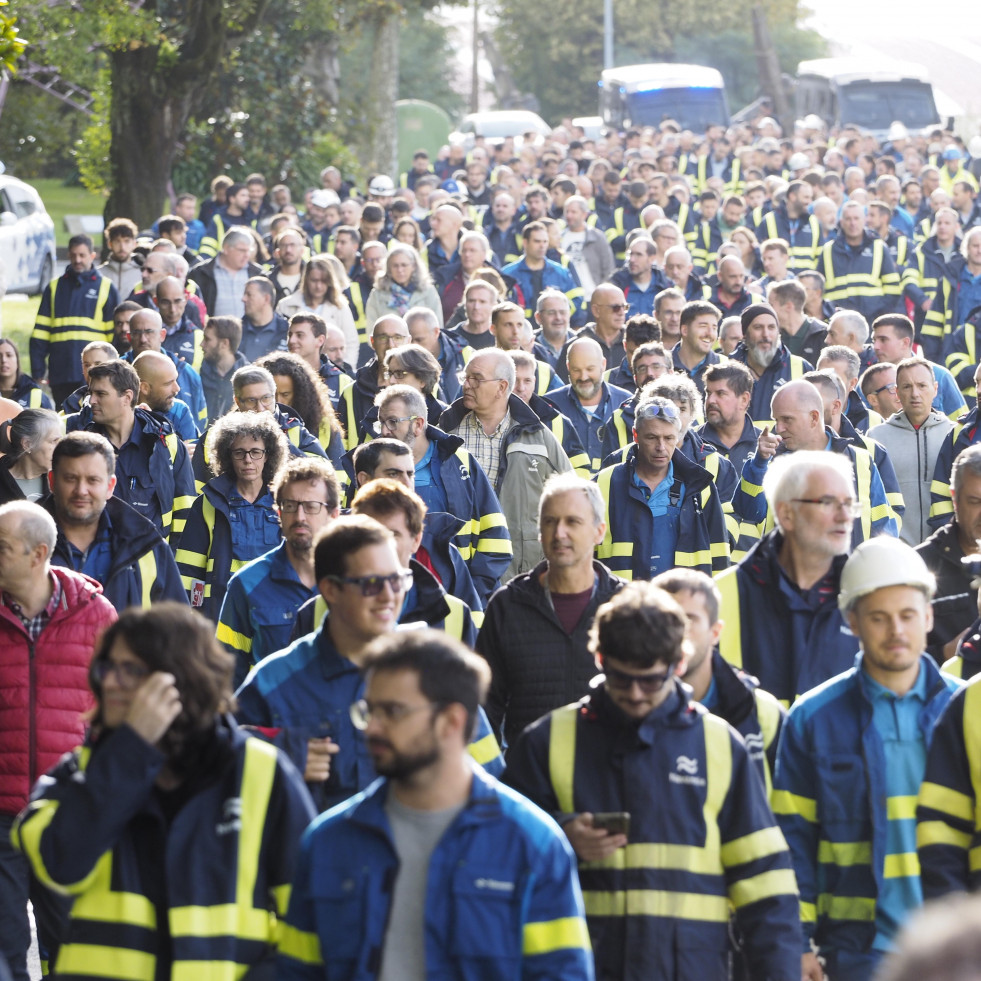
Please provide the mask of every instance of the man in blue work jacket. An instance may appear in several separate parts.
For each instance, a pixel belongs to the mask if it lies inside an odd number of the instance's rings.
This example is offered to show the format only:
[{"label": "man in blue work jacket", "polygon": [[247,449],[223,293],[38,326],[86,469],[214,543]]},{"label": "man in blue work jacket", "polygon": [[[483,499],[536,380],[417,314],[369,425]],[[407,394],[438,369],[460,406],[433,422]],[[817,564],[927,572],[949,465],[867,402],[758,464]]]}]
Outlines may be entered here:
[{"label": "man in blue work jacket", "polygon": [[580,861],[580,877],[598,976],[619,981],[725,981],[729,978],[730,914],[733,908],[750,978],[798,981],[800,934],[797,892],[788,852],[766,799],[765,787],[742,739],[723,721],[692,701],[690,690],[677,681],[687,662],[686,614],[670,596],[650,583],[632,582],[599,608],[590,632],[590,650],[604,674],[592,693],[577,703],[557,709],[526,729],[509,752],[505,780],[559,820]]},{"label": "man in blue work jacket", "polygon": [[921,905],[923,897],[916,848],[916,805],[935,723],[960,683],[941,673],[925,651],[935,580],[916,551],[896,539],[881,537],[859,545],[845,564],[837,603],[862,647],[854,667],[801,698],[791,709],[781,737],[774,780],[774,809],[791,851],[799,890],[803,933],[800,977],[806,981],[823,981],[824,972],[811,946],[816,944],[833,981],[868,981],[910,912]]}]

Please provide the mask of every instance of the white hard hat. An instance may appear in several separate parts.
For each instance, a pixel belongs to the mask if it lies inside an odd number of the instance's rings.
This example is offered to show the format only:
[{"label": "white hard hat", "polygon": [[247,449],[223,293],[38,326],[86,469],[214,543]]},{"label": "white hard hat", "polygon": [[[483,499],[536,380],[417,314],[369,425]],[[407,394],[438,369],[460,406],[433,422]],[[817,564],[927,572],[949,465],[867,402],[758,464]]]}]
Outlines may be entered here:
[{"label": "white hard hat", "polygon": [[812,113],[805,116],[803,120],[803,128],[808,129],[821,130],[824,128],[824,124],[820,117]]},{"label": "white hard hat", "polygon": [[322,208],[339,205],[340,201],[339,197],[335,191],[328,189],[321,189],[314,192],[310,198],[310,203],[314,206]]},{"label": "white hard hat", "polygon": [[805,170],[811,166],[811,160],[806,153],[798,152],[790,156],[789,165],[790,170]]},{"label": "white hard hat", "polygon": [[907,140],[909,136],[908,130],[902,122],[898,121],[894,121],[890,126],[887,135],[888,141],[903,140]]},{"label": "white hard hat", "polygon": [[848,558],[842,570],[838,600],[839,609],[845,614],[852,609],[857,600],[879,589],[894,586],[908,586],[922,590],[931,599],[936,589],[936,581],[918,552],[904,542],[885,534],[861,543]]},{"label": "white hard hat", "polygon": [[391,178],[385,175],[377,175],[370,183],[368,189],[369,193],[378,196],[383,196],[393,194],[395,190],[395,185]]}]

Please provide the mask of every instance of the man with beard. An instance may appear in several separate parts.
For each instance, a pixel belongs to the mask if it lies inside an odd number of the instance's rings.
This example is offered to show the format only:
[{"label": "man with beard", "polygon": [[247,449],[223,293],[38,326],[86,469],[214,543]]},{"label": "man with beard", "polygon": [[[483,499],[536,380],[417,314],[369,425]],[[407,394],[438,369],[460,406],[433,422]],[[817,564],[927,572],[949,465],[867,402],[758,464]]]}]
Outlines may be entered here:
[{"label": "man with beard", "polygon": [[180,391],[176,367],[166,355],[152,351],[147,351],[137,356],[132,365],[140,379],[139,401],[157,415],[166,418],[177,435],[186,442],[194,442],[199,438],[200,433],[186,404],[177,397]]},{"label": "man with beard", "polygon": [[[428,630],[397,633],[380,639],[362,655],[368,669],[364,696],[351,709],[353,721],[361,728],[376,771],[384,777],[359,796],[315,822],[304,840],[280,948],[279,976],[285,980],[351,976],[370,959],[378,978],[411,981],[427,977],[558,978],[580,981],[593,978],[593,966],[573,855],[557,826],[521,796],[505,788],[473,764],[466,751],[490,677],[484,662],[443,634]],[[331,590],[357,593],[349,576],[330,575]]]},{"label": "man with beard", "polygon": [[340,489],[334,469],[326,459],[299,457],[290,460],[279,472],[270,485],[279,512],[284,541],[271,551],[244,565],[231,577],[219,616],[216,638],[236,657],[236,683],[241,681],[251,667],[264,657],[288,646],[296,612],[316,591],[313,544],[317,532],[329,524],[339,513]]},{"label": "man with beard", "polygon": [[751,373],[745,366],[736,362],[729,361],[707,368],[704,377],[705,389],[704,402],[705,424],[697,431],[700,437],[729,459],[737,473],[741,473],[742,467],[748,457],[755,453],[760,431],[753,423],[747,412],[754,384]]},{"label": "man with beard", "polygon": [[603,377],[607,366],[603,351],[599,344],[590,338],[580,338],[567,346],[567,368],[570,384],[546,394],[545,399],[571,421],[590,460],[590,473],[597,474],[601,467],[604,428],[608,425],[613,412],[631,397],[631,393],[624,389],[608,384]]},{"label": "man with beard", "polygon": [[813,369],[812,365],[799,356],[791,354],[782,343],[778,319],[772,307],[764,303],[756,303],[743,310],[740,316],[743,334],[743,343],[732,353],[731,358],[746,365],[754,377],[754,385],[748,412],[753,422],[764,424],[772,420],[770,405],[774,393],[779,387]]}]

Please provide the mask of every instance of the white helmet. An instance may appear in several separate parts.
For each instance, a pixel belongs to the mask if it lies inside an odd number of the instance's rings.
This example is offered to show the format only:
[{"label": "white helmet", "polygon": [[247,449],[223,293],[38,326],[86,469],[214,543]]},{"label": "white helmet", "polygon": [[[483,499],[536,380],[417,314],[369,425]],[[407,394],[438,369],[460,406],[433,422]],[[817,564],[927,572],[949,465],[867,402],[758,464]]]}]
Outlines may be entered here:
[{"label": "white helmet", "polygon": [[920,554],[907,544],[890,536],[884,535],[862,542],[849,557],[844,566],[841,574],[838,604],[842,613],[847,613],[853,608],[857,600],[879,589],[894,586],[908,586],[922,590],[932,600],[936,587],[935,577],[928,569]]}]

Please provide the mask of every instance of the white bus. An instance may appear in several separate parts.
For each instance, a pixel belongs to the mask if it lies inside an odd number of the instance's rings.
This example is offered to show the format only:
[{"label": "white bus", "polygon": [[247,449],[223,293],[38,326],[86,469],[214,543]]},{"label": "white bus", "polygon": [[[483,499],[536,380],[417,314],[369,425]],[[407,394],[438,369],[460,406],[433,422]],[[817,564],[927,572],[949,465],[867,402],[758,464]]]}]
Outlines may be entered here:
[{"label": "white bus", "polygon": [[800,62],[795,92],[795,113],[799,119],[813,112],[832,128],[853,125],[883,141],[892,122],[902,122],[911,132],[940,123],[940,117],[926,68],[915,63],[890,61],[885,59],[829,58]]},{"label": "white bus", "polygon": [[657,126],[666,119],[676,120],[682,128],[702,135],[712,125],[729,126],[729,113],[723,79],[719,71],[704,66],[667,63],[652,63],[603,70],[599,83],[599,97],[600,113],[606,125],[620,129],[630,127]]}]

